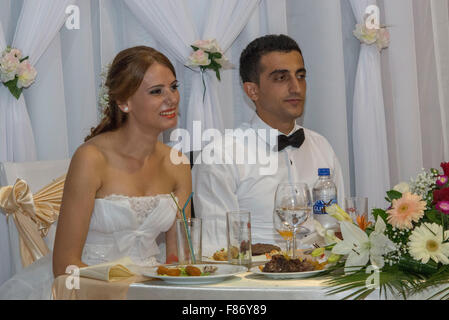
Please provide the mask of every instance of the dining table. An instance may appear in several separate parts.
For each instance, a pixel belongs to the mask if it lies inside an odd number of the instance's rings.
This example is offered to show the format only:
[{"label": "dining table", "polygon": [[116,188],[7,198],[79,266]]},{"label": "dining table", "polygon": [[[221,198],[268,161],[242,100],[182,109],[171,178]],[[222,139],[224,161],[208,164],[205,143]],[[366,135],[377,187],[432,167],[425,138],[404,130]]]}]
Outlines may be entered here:
[{"label": "dining table", "polygon": [[[329,295],[328,292],[330,288],[326,284],[326,277],[291,279],[275,279],[269,278],[262,274],[247,272],[235,275],[216,283],[204,284],[172,284],[160,279],[154,279],[144,282],[131,284],[128,290],[127,297],[128,300],[340,300],[349,295],[351,292],[346,292]],[[401,300],[404,298],[399,294],[387,294],[386,297],[383,291],[381,297],[379,289],[375,289],[365,300]],[[422,300],[427,298],[433,294],[427,291],[407,298],[413,300]]]}]

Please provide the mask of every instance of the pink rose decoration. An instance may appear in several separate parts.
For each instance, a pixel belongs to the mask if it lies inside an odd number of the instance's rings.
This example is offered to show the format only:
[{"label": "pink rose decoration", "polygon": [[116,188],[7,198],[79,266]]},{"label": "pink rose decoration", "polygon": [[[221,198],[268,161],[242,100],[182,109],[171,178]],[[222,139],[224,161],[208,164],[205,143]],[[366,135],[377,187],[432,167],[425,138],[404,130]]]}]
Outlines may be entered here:
[{"label": "pink rose decoration", "polygon": [[189,58],[189,65],[196,66],[202,66],[209,65],[211,62],[207,53],[200,49],[192,53]]},{"label": "pink rose decoration", "polygon": [[29,87],[34,81],[36,77],[37,73],[37,72],[33,66],[27,61],[29,60],[25,60],[19,65],[18,72],[18,81],[17,86],[18,88]]}]

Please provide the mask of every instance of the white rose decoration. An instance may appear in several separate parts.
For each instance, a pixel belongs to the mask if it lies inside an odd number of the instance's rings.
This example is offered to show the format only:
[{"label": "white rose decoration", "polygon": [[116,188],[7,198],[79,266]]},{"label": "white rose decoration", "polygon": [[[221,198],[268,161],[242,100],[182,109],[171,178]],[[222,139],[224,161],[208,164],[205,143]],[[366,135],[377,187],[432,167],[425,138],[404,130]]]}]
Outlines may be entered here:
[{"label": "white rose decoration", "polygon": [[206,66],[210,64],[211,62],[210,58],[209,60],[209,55],[205,52],[203,50],[199,49],[192,53],[189,57],[189,62],[188,60],[189,65],[194,66]]},{"label": "white rose decoration", "polygon": [[18,88],[29,87],[34,81],[36,77],[37,73],[37,72],[33,66],[27,61],[29,60],[25,60],[19,65],[18,72],[18,81],[17,86]]},{"label": "white rose decoration", "polygon": [[202,50],[205,51],[212,52],[210,53],[218,52],[222,53],[221,48],[220,48],[216,39],[212,39],[208,40],[198,40],[193,43],[193,46],[197,47]]},{"label": "white rose decoration", "polygon": [[407,192],[410,192],[410,185],[406,182],[401,182],[393,187],[393,190],[397,191],[403,194]]},{"label": "white rose decoration", "polygon": [[14,79],[18,71],[19,66],[20,62],[19,58],[15,56],[14,52],[5,53],[7,52],[5,52],[0,59],[0,81],[3,82],[7,82]]}]

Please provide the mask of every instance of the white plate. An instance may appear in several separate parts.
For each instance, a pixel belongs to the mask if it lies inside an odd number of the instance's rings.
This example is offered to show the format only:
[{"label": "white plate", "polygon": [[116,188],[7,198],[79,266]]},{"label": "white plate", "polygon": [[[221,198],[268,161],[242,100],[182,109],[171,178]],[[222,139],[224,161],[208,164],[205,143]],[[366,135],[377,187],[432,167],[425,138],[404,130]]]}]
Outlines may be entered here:
[{"label": "white plate", "polygon": [[260,267],[254,267],[250,269],[250,271],[256,274],[260,274],[273,279],[298,279],[308,277],[322,272],[326,270],[319,270],[300,272],[289,272],[279,273],[267,272],[263,272],[258,268]]},{"label": "white plate", "polygon": [[[157,274],[157,266],[155,267],[146,268],[142,273],[146,276],[163,280],[170,284],[189,284],[194,285],[215,283],[223,281],[232,276],[243,273],[247,272],[247,268],[245,266],[231,265],[219,264],[209,265],[218,268],[214,273],[210,275],[200,276],[168,276],[166,275],[162,276]],[[198,264],[193,266],[200,268],[208,265],[206,264]],[[174,267],[180,267],[177,265],[172,265],[167,267],[169,268]]]}]

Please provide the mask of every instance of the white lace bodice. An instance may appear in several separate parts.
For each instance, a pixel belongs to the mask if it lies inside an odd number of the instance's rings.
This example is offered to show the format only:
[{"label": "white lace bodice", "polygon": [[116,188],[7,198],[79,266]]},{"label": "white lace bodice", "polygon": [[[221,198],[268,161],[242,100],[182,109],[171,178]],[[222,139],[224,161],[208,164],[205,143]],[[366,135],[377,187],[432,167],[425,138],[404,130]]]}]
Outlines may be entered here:
[{"label": "white lace bodice", "polygon": [[138,197],[130,197],[119,195],[112,195],[102,199],[96,199],[88,234],[83,250],[82,261],[89,265],[107,262],[126,256],[130,257],[137,265],[153,265],[157,263],[156,257],[160,252],[156,239],[160,233],[166,232],[173,225],[176,215],[176,206],[169,194],[152,196]]}]

